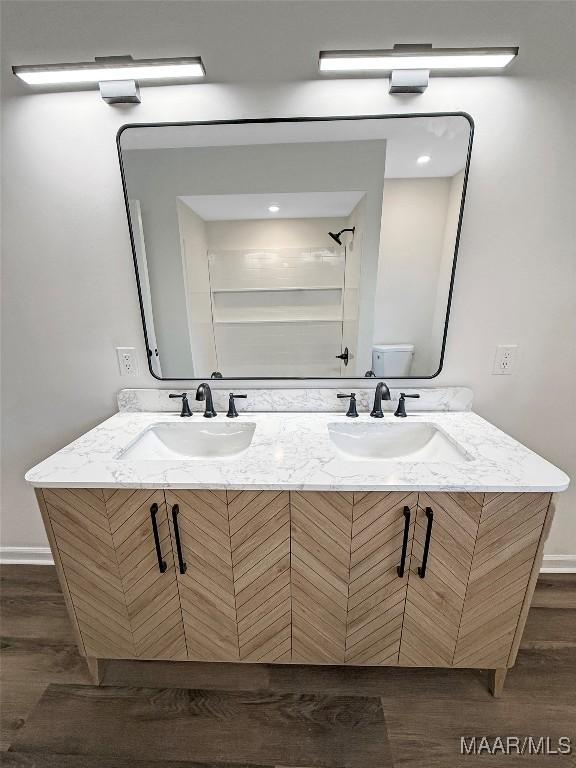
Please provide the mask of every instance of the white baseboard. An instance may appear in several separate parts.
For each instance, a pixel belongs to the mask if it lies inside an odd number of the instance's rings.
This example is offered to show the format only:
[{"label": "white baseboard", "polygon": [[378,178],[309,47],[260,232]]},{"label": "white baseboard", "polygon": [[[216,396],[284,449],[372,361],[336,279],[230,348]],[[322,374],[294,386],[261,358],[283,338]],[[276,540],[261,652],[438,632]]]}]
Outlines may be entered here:
[{"label": "white baseboard", "polygon": [[[52,565],[54,561],[49,547],[0,547],[0,564]],[[542,564],[541,573],[576,573],[576,555],[545,555]]]},{"label": "white baseboard", "polygon": [[541,573],[576,573],[576,555],[545,555],[542,562]]},{"label": "white baseboard", "polygon": [[0,564],[37,565],[53,565],[54,563],[51,551],[49,547],[0,547]]}]

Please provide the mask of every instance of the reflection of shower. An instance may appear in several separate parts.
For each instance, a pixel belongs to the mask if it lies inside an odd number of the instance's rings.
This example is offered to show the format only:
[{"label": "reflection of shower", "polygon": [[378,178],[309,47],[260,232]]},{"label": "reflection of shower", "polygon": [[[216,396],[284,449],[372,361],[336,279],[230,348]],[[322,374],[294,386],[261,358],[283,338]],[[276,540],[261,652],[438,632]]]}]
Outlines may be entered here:
[{"label": "reflection of shower", "polygon": [[329,236],[339,245],[343,245],[341,239],[341,235],[346,232],[351,232],[353,236],[355,232],[355,227],[349,228],[343,229],[339,233],[328,232]]}]

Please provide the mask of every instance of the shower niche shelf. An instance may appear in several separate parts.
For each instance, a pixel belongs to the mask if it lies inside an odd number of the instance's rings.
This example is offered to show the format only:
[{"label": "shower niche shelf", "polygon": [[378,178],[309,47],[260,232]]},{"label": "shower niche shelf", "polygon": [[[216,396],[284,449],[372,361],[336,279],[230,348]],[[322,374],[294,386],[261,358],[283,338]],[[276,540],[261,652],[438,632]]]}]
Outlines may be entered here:
[{"label": "shower niche shelf", "polygon": [[251,293],[270,292],[293,291],[315,291],[338,290],[342,290],[343,285],[329,285],[307,286],[280,286],[275,286],[246,287],[240,288],[212,288],[212,293]]},{"label": "shower niche shelf", "polygon": [[297,323],[303,324],[310,323],[341,323],[342,319],[339,317],[328,318],[316,317],[280,317],[278,318],[254,319],[233,319],[221,320],[215,319],[213,324],[218,325],[255,324],[274,324]]},{"label": "shower niche shelf", "polygon": [[212,299],[213,320],[215,324],[247,323],[314,322],[342,322],[342,309],[343,291],[341,286],[321,288],[316,287],[310,291],[304,288],[260,288],[252,290],[228,291],[222,293],[214,292]]}]

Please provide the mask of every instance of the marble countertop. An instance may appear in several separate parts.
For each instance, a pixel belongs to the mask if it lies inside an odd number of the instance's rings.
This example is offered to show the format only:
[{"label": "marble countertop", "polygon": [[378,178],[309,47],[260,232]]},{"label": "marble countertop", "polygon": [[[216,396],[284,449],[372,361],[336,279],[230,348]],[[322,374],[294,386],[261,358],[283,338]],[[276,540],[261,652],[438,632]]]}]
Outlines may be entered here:
[{"label": "marble countertop", "polygon": [[[388,412],[382,420],[373,420],[365,413],[353,421],[340,413],[244,413],[234,423],[248,422],[256,425],[252,445],[241,454],[227,458],[168,460],[129,460],[118,457],[144,429],[158,423],[198,423],[205,420],[198,413],[186,421],[173,412],[119,412],[27,472],[26,481],[36,487],[90,487],[232,489],[338,490],[342,491],[397,490],[504,492],[559,492],[568,488],[569,478],[565,473],[471,411],[414,413],[401,423],[429,422],[465,452],[466,458],[452,463],[445,461],[425,462],[352,458],[342,453],[329,441],[328,423],[385,425],[401,421]],[[220,414],[216,419],[225,423],[232,422]]]}]

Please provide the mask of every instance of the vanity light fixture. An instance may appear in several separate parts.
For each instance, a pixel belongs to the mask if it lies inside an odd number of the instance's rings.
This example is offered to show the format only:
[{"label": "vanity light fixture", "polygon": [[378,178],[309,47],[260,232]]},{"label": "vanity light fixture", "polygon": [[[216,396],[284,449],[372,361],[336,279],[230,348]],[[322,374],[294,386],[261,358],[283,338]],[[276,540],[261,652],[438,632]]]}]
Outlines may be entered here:
[{"label": "vanity light fixture", "polygon": [[187,81],[205,77],[205,70],[200,57],[145,59],[134,60],[129,54],[123,56],[95,57],[95,61],[70,64],[12,66],[13,73],[29,85],[36,86],[62,86],[66,89],[77,85],[81,88],[95,84],[99,85],[102,98],[109,103],[140,103],[138,82],[160,82]]},{"label": "vanity light fixture", "polygon": [[425,154],[418,157],[416,162],[421,165],[424,165],[430,162],[432,156],[428,155]]},{"label": "vanity light fixture", "polygon": [[268,211],[271,213],[277,213],[280,211],[280,207],[278,204],[274,203],[275,204],[271,204],[268,208]]},{"label": "vanity light fixture", "polygon": [[363,75],[385,73],[390,73],[390,93],[421,93],[427,88],[429,73],[448,74],[466,74],[478,71],[501,71],[517,56],[519,47],[456,48],[435,48],[430,44],[409,45],[398,44],[389,50],[332,51],[320,51],[319,68],[321,73],[349,75],[358,74]]}]

